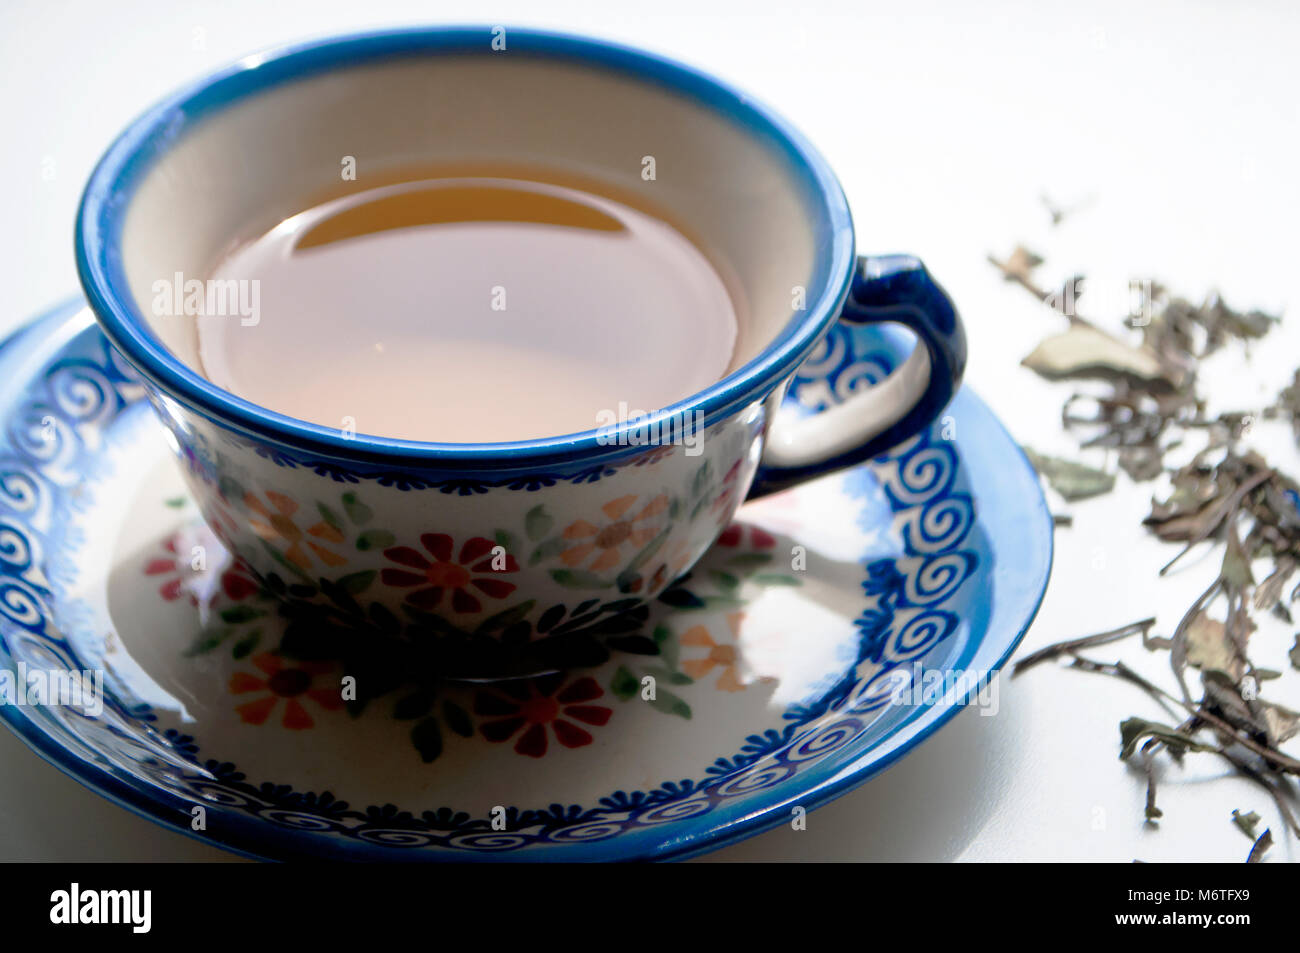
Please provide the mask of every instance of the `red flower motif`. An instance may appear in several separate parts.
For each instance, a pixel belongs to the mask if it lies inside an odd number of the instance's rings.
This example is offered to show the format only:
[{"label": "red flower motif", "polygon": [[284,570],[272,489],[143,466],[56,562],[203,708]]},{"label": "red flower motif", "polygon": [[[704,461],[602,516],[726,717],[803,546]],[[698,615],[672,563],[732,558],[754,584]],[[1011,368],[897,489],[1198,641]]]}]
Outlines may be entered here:
[{"label": "red flower motif", "polygon": [[[501,572],[516,572],[520,568],[512,555],[506,555],[504,569],[494,569],[492,551],[495,545],[491,540],[480,537],[471,538],[462,545],[458,557],[453,561],[453,541],[450,535],[428,533],[421,536],[421,542],[433,559],[410,547],[392,547],[383,552],[392,561],[416,571],[388,568],[382,571],[381,578],[385,585],[416,590],[407,595],[406,601],[419,608],[431,609],[440,605],[445,591],[451,590],[451,606],[454,611],[464,613],[482,611],[482,603],[470,589],[474,589],[492,598],[504,598],[515,590],[515,584],[494,577]],[[482,577],[481,573],[493,573]]]},{"label": "red flower motif", "polygon": [[[145,574],[151,576],[166,575],[170,577],[162,582],[158,590],[161,597],[168,601],[175,601],[187,594],[186,579],[202,574],[204,570],[194,570],[179,557],[175,538],[170,538],[162,545],[169,555],[152,559],[145,566]],[[221,577],[221,586],[227,597],[234,601],[244,600],[259,590],[258,584],[239,561],[224,571]],[[192,587],[189,591],[189,598],[192,604],[198,605],[198,596]]]},{"label": "red flower motif", "polygon": [[720,490],[710,504],[710,510],[720,523],[731,515],[732,504],[737,495],[737,489],[736,480],[743,460],[737,460],[730,468],[723,478]]},{"label": "red flower motif", "polygon": [[645,466],[655,463],[664,458],[671,455],[675,449],[674,444],[663,444],[654,447],[639,455],[634,458],[633,465],[637,467]]},{"label": "red flower motif", "polygon": [[548,725],[553,730],[557,741],[566,748],[576,748],[592,744],[593,736],[567,718],[594,726],[604,726],[613,713],[611,708],[584,704],[603,696],[603,689],[591,677],[580,677],[562,688],[564,674],[555,674],[530,680],[524,683],[507,683],[492,691],[482,691],[476,696],[474,712],[492,719],[481,724],[481,733],[491,742],[504,742],[523,730],[513,749],[518,753],[536,758],[544,756],[548,749]]},{"label": "red flower motif", "polygon": [[227,597],[233,601],[240,601],[256,593],[260,587],[256,580],[242,559],[237,559],[233,565],[222,574],[221,582],[223,591]]},{"label": "red flower motif", "polygon": [[266,692],[265,696],[236,707],[242,721],[248,724],[263,725],[283,698],[287,702],[281,722],[286,729],[303,730],[313,727],[314,721],[298,698],[303,697],[309,698],[326,711],[338,711],[344,704],[337,685],[313,688],[314,677],[331,672],[335,667],[329,662],[289,662],[272,653],[262,653],[252,658],[252,664],[264,674],[264,678],[245,672],[237,672],[232,675],[229,685],[230,693]]},{"label": "red flower motif", "polygon": [[741,545],[748,535],[748,543],[751,548],[759,550],[773,548],[776,544],[776,538],[765,530],[757,526],[744,523],[733,523],[717,538],[717,545],[725,547],[736,547]]}]

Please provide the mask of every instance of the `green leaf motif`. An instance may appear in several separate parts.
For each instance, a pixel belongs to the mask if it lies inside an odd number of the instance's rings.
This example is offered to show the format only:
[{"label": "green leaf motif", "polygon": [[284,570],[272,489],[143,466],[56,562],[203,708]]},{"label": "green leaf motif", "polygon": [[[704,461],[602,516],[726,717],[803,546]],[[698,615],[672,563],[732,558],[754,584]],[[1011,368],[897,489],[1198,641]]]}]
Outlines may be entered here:
[{"label": "green leaf motif", "polygon": [[688,720],[692,718],[692,712],[690,707],[680,696],[658,687],[655,699],[649,702],[652,707],[664,713],[678,716]]},{"label": "green leaf motif", "polygon": [[693,499],[698,497],[706,491],[708,487],[710,478],[710,465],[708,460],[705,460],[697,470],[693,477],[690,492]]},{"label": "green leaf motif", "polygon": [[240,605],[226,608],[221,611],[219,615],[223,622],[233,625],[241,624],[265,616],[266,612],[250,606]]},{"label": "green leaf motif", "polygon": [[374,570],[366,570],[345,576],[338,580],[338,584],[348,593],[355,596],[367,590],[377,577],[378,573]]},{"label": "green leaf motif", "polygon": [[760,573],[753,577],[755,582],[761,585],[768,586],[798,586],[802,585],[802,581],[796,577],[783,574],[771,573]]},{"label": "green leaf motif", "polygon": [[585,570],[561,569],[551,570],[551,576],[556,583],[569,588],[584,589],[593,589],[608,588],[612,586],[611,582],[601,578],[595,574]]},{"label": "green leaf motif", "polygon": [[653,631],[652,637],[659,647],[659,653],[665,664],[671,670],[676,670],[679,662],[680,647],[678,641],[667,626],[658,624]]},{"label": "green leaf motif", "polygon": [[526,618],[535,605],[535,600],[528,600],[501,611],[486,619],[481,623],[476,631],[477,634],[484,634],[508,627]]},{"label": "green leaf motif", "polygon": [[255,629],[237,642],[232,648],[232,657],[235,659],[242,659],[248,656],[253,652],[260,640],[262,635],[261,629]]},{"label": "green leaf motif", "polygon": [[676,608],[705,608],[705,602],[689,590],[679,587],[667,590],[658,597],[659,601]]},{"label": "green leaf motif", "polygon": [[662,546],[671,532],[671,526],[663,530],[640,551],[625,568],[621,576],[632,575],[649,561]]},{"label": "green leaf motif", "polygon": [[413,727],[411,733],[411,739],[425,764],[431,763],[441,755],[443,748],[442,734],[438,721],[435,717],[428,717],[416,723]]},{"label": "green leaf motif", "polygon": [[694,683],[694,679],[682,672],[673,671],[661,666],[650,666],[643,670],[643,675],[652,675],[658,680],[674,685],[689,685]]},{"label": "green leaf motif", "polygon": [[468,738],[473,736],[473,725],[471,717],[464,708],[452,701],[448,700],[443,703],[443,713],[448,727],[459,736]]},{"label": "green leaf motif", "polygon": [[560,554],[567,548],[564,540],[560,537],[555,537],[538,545],[530,556],[528,562],[529,566],[534,566],[546,559],[552,558]]},{"label": "green leaf motif", "polygon": [[241,500],[245,497],[246,492],[242,486],[231,477],[222,475],[218,481],[218,486],[220,494],[228,500]]},{"label": "green leaf motif", "polygon": [[428,713],[434,704],[434,693],[429,690],[422,689],[398,700],[394,707],[393,717],[399,720],[410,720],[422,717]]},{"label": "green leaf motif", "polygon": [[610,684],[610,690],[617,697],[624,701],[629,700],[637,694],[640,684],[636,676],[624,666],[619,666],[612,678]]},{"label": "green leaf motif", "polygon": [[231,634],[229,630],[224,630],[219,633],[211,633],[202,635],[188,648],[183,653],[183,657],[193,657],[210,652],[221,644]]},{"label": "green leaf motif", "polygon": [[739,587],[740,581],[737,577],[729,573],[719,570],[711,570],[710,576],[718,586],[727,590],[733,591]]},{"label": "green leaf motif", "polygon": [[328,525],[336,530],[342,531],[342,522],[337,514],[329,507],[326,504],[318,502],[317,507],[319,513],[323,521]]},{"label": "green leaf motif", "polygon": [[355,546],[360,551],[367,551],[386,548],[392,546],[396,541],[395,535],[389,531],[373,529],[364,532],[358,537]]},{"label": "green leaf motif", "polygon": [[259,540],[267,553],[273,559],[287,571],[310,584],[314,584],[310,576],[300,567],[291,562],[274,546],[268,540]]},{"label": "green leaf motif", "polygon": [[529,510],[525,517],[525,528],[528,538],[533,541],[539,541],[550,532],[554,524],[554,519],[546,510],[544,505],[539,505]]},{"label": "green leaf motif", "polygon": [[606,644],[609,648],[631,654],[657,656],[660,651],[659,645],[653,640],[641,635],[614,636],[606,640]]},{"label": "green leaf motif", "polygon": [[355,493],[349,492],[343,495],[342,501],[349,520],[355,525],[362,525],[370,521],[373,517],[373,511],[367,506],[359,501]]}]

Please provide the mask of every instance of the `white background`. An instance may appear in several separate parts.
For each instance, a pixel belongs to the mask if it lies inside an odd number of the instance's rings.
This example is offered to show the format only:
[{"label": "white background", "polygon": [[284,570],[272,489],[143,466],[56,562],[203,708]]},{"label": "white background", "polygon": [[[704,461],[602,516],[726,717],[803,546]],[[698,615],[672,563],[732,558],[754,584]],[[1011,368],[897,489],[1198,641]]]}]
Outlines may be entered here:
[{"label": "white background", "polygon": [[[821,148],[843,180],[857,221],[860,251],[920,254],[960,305],[972,339],[968,380],[1026,444],[1069,451],[1057,423],[1064,388],[1045,385],[1017,363],[1060,320],[1000,278],[984,260],[1023,241],[1047,256],[1045,285],[1080,271],[1096,279],[1154,276],[1192,299],[1216,288],[1239,307],[1296,308],[1300,83],[1298,7],[1286,3],[805,2],[443,3],[122,0],[71,3],[5,0],[0,8],[0,284],[10,296],[0,311],[0,334],[76,290],[71,233],[80,188],[102,150],[131,117],[175,87],[260,46],[359,28],[425,22],[465,22],[562,28],[642,45],[712,71],[781,110]],[[1131,714],[1161,715],[1133,691],[1100,677],[1046,668],[1002,685],[1000,713],[990,718],[970,710],[887,773],[809,817],[807,831],[779,830],[711,855],[718,860],[1243,860],[1251,845],[1229,821],[1231,809],[1256,810],[1281,833],[1268,797],[1203,757],[1165,771],[1160,826],[1142,824],[1143,782],[1118,759],[1118,721]],[[1217,558],[1192,559],[1174,578],[1156,582],[1154,571],[1170,554],[1136,529],[1151,489],[1124,487],[1110,499],[1074,507],[1075,527],[1058,531],[1056,563],[1046,603],[1022,650],[1158,613],[1164,635],[1217,571]],[[0,731],[0,860],[223,859],[228,855],[129,815],[86,791]],[[1224,359],[1207,378],[1217,406],[1247,409],[1265,405],[1300,362],[1300,316],[1291,316],[1249,363]],[[1291,634],[1261,629],[1253,651],[1262,666],[1284,669]],[[1260,426],[1255,437],[1278,462],[1294,463],[1288,430]],[[1078,211],[1053,229],[1039,199],[1043,192]],[[1300,708],[1295,672],[1265,693]],[[1163,678],[1166,663],[1135,648],[1126,657]],[[1294,857],[1280,845],[1273,860]]]}]

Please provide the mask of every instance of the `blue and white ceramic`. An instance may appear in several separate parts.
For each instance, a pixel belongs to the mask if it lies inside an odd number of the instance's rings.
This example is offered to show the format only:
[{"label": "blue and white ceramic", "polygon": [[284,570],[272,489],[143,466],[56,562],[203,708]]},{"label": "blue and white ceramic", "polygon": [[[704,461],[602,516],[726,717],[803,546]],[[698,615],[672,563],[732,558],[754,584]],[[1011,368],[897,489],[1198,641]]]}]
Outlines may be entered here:
[{"label": "blue and white ceramic", "polygon": [[[566,592],[537,616],[501,619],[496,640],[552,645],[565,665],[563,674],[497,682],[430,682],[394,646],[391,618],[376,612],[364,646],[342,637],[355,602],[346,586],[322,594],[290,573],[257,580],[206,529],[146,399],[150,388],[99,332],[88,310],[74,304],[37,321],[0,349],[0,717],[39,754],[114,801],[184,833],[257,857],[388,860],[591,860],[683,858],[798,817],[888,766],[941,726],[966,699],[996,709],[996,681],[986,681],[1011,653],[1038,607],[1050,564],[1051,525],[1034,473],[992,415],[968,390],[960,392],[939,422],[872,461],[745,504],[695,569],[643,604],[614,611],[583,591]],[[808,415],[833,408],[902,364],[907,346],[883,328],[841,323],[817,344],[789,387],[782,412]],[[373,482],[331,482],[333,519],[351,539],[377,520]],[[513,530],[529,540],[550,538],[545,517]],[[365,690],[345,701],[348,678]]]},{"label": "blue and white ceramic", "polygon": [[[447,640],[439,659],[485,673],[532,664],[483,646],[522,621],[537,627],[553,607],[591,600],[607,613],[657,598],[708,549],[745,499],[871,458],[915,436],[949,402],[965,365],[965,337],[953,306],[917,260],[903,256],[855,259],[853,226],[841,189],[823,159],[788,124],[743,94],[680,64],[612,44],[554,34],[486,27],[400,31],[354,36],[248,58],[153,107],[111,146],[86,188],[76,234],[78,266],[91,308],[169,430],[190,491],[208,526],[262,585],[337,609],[331,593],[348,592],[351,611],[417,618]],[[248,403],[216,387],[197,372],[195,321],[152,309],[157,281],[195,281],[233,235],[263,232],[296,211],[301,196],[340,186],[340,160],[349,157],[371,176],[414,162],[526,161],[575,170],[621,189],[652,189],[655,202],[725,260],[748,306],[736,371],[708,389],[636,421],[545,440],[492,444],[415,443],[306,423]],[[833,329],[878,322],[905,324],[924,345],[896,372],[837,408],[810,415],[774,414],[785,389]],[[474,415],[474,395],[467,393],[463,413]],[[637,361],[636,341],[628,341],[627,361]]]}]

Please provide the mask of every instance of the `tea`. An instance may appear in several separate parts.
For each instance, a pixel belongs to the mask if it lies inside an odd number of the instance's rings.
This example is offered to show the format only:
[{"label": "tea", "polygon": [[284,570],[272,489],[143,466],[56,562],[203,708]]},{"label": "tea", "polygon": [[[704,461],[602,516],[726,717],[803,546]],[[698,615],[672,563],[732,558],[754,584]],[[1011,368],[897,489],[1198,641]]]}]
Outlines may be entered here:
[{"label": "tea", "polygon": [[295,215],[225,256],[210,274],[214,282],[258,282],[256,322],[209,313],[197,318],[201,370],[211,381],[247,400],[292,417],[353,432],[414,440],[464,443],[524,440],[593,429],[611,408],[660,409],[705,388],[728,373],[737,341],[738,311],[718,268],[679,228],[620,197],[523,177],[458,176],[399,182],[332,199]]}]

